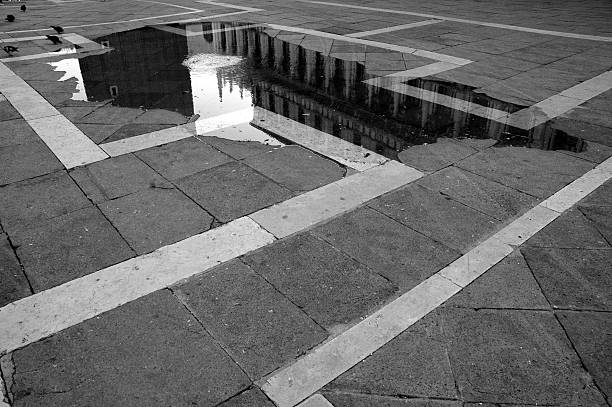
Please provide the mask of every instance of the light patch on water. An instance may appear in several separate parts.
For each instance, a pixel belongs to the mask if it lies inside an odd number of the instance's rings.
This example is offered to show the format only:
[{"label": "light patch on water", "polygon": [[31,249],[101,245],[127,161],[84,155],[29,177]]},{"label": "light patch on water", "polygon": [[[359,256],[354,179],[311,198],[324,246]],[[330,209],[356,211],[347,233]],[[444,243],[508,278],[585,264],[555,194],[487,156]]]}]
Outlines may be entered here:
[{"label": "light patch on water", "polygon": [[74,78],[77,80],[76,91],[71,98],[73,100],[78,100],[87,101],[88,99],[78,58],[69,58],[71,59],[66,59],[55,62],[49,62],[48,64],[54,67],[54,71],[59,72],[64,72],[64,75],[57,81],[65,81]]},{"label": "light patch on water", "polygon": [[222,68],[236,65],[242,62],[244,58],[236,56],[222,55],[206,53],[201,53],[188,57],[183,63],[190,71],[193,74],[213,71]]}]

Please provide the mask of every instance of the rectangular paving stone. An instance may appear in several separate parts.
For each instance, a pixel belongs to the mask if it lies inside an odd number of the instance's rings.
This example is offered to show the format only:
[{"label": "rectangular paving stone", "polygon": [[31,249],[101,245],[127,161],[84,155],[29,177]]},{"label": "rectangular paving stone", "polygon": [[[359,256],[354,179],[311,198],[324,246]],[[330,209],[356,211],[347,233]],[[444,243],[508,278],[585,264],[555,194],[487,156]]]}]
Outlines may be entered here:
[{"label": "rectangular paving stone", "polygon": [[227,400],[219,405],[219,407],[250,407],[254,406],[261,407],[275,407],[275,405],[267,398],[263,392],[256,387],[254,387],[243,392]]},{"label": "rectangular paving stone", "polygon": [[157,188],[148,188],[126,196],[101,203],[99,207],[106,217],[126,240],[138,255],[148,253],[156,249],[205,231],[209,229],[213,220],[211,216],[181,192],[175,189]]},{"label": "rectangular paving stone", "polygon": [[39,141],[0,147],[0,186],[50,173],[65,168],[62,164],[48,148],[45,144]]},{"label": "rectangular paving stone", "polygon": [[93,272],[127,259],[133,257],[133,252],[114,228],[96,207],[90,207],[57,217],[40,227],[30,229],[27,233],[19,234],[14,243],[18,246],[17,253],[22,262],[26,274],[35,292],[41,291]]},{"label": "rectangular paving stone", "polygon": [[443,330],[439,314],[434,311],[375,352],[370,356],[324,387],[323,391],[334,391],[371,394],[407,398],[417,397],[451,399],[458,396],[447,352]]},{"label": "rectangular paving stone", "polygon": [[198,139],[194,137],[177,141],[163,146],[151,148],[137,152],[135,155],[145,162],[151,167],[166,178],[172,180],[188,176],[201,171],[232,161],[231,158],[206,144]]},{"label": "rectangular paving stone", "polygon": [[340,324],[344,324],[363,316],[393,294],[396,288],[386,280],[354,260],[338,251],[328,244],[308,233],[304,233],[275,243],[251,254],[244,256],[243,260],[257,273],[262,276],[319,324],[328,329]]},{"label": "rectangular paving stone", "polygon": [[459,390],[464,401],[527,405],[542,404],[584,406],[605,406],[605,401],[582,366],[555,317],[550,312],[518,310],[474,310],[444,307],[444,327],[447,337],[451,364]]},{"label": "rectangular paving stone", "polygon": [[455,167],[448,167],[418,181],[417,183],[433,191],[439,192],[474,209],[478,210],[501,221],[511,218],[530,209],[538,203],[538,199],[534,197],[492,181],[480,176]]},{"label": "rectangular paving stone", "polygon": [[131,123],[123,125],[108,137],[104,139],[104,143],[109,143],[115,141],[126,139],[136,136],[140,135],[154,132],[174,127],[174,125],[153,124],[139,123]]},{"label": "rectangular paving stone", "polygon": [[59,171],[51,174],[16,183],[0,188],[0,219],[6,232],[12,236],[33,226],[40,226],[53,218],[92,205],[78,187],[64,171]]},{"label": "rectangular paving stone", "polygon": [[590,206],[580,208],[580,210],[605,239],[608,243],[612,245],[612,207],[608,206]]},{"label": "rectangular paving stone", "polygon": [[336,163],[300,146],[287,146],[275,150],[246,158],[243,162],[271,179],[284,187],[296,192],[304,192],[317,188],[335,181],[343,177],[345,170]]},{"label": "rectangular paving stone", "polygon": [[177,181],[178,187],[220,221],[226,222],[254,212],[260,209],[285,200],[293,195],[289,190],[275,183],[249,167],[237,162],[232,162],[188,176]]},{"label": "rectangular paving stone", "polygon": [[214,406],[247,388],[251,384],[246,376],[185,308],[166,289],[144,297],[77,325],[13,353],[14,370],[12,391],[14,407],[34,405],[57,406],[118,406],[191,405]]},{"label": "rectangular paving stone", "polygon": [[27,123],[24,119],[15,119],[13,120],[4,121],[0,127],[0,148],[12,145],[23,144],[39,141],[38,137],[31,127]]},{"label": "rectangular paving stone", "polygon": [[429,238],[378,212],[368,208],[361,208],[356,210],[315,228],[311,232],[327,241],[335,247],[343,251],[391,281],[404,291],[416,286],[428,277],[459,257],[459,253],[448,247]]},{"label": "rectangular paving stone", "polygon": [[79,130],[80,130],[95,143],[98,144],[102,143],[123,126],[120,124],[80,124],[75,124]]},{"label": "rectangular paving stone", "polygon": [[224,138],[226,132],[230,131],[241,134],[253,131],[261,133],[261,131],[254,128],[249,124],[244,124],[221,129],[205,136],[195,136],[199,139],[228,155],[238,160],[255,155],[271,151],[279,147],[278,145],[271,145],[265,144],[255,141],[239,141],[241,136],[228,135],[228,138]]},{"label": "rectangular paving stone", "polygon": [[609,361],[612,360],[612,348],[610,345],[612,342],[612,314],[608,313],[590,312],[578,312],[564,311],[557,313],[559,320],[563,326],[585,367],[596,383],[609,400],[612,393],[612,366]]},{"label": "rectangular paving stone", "polygon": [[456,166],[528,194],[541,198],[545,198],[554,193],[595,166],[591,163],[566,155],[553,152],[521,147],[493,147],[471,156],[459,162]]},{"label": "rectangular paving stone", "polygon": [[224,347],[251,379],[256,380],[294,359],[327,338],[327,332],[319,326],[300,309],[283,296],[271,285],[242,262],[236,260],[219,266],[203,275],[192,278],[173,289],[179,299],[183,301],[205,327]]},{"label": "rectangular paving stone", "polygon": [[114,157],[85,166],[74,169],[70,173],[71,176],[94,203],[98,203],[123,196],[154,186],[164,188],[172,188],[172,185],[148,166],[132,154],[128,154],[118,157]]},{"label": "rectangular paving stone", "polygon": [[580,206],[588,205],[603,206],[612,206],[612,180],[609,180],[604,184],[590,194],[580,202]]},{"label": "rectangular paving stone", "polygon": [[405,164],[423,171],[436,171],[440,169],[453,164],[471,155],[475,154],[477,150],[473,148],[452,139],[444,138],[439,138],[435,143],[412,146],[403,151],[398,154],[398,160]]},{"label": "rectangular paving stone", "polygon": [[612,276],[610,272],[612,268],[612,250],[606,249],[597,250],[579,249],[536,248],[524,247],[521,251],[548,300],[554,307],[568,309],[584,309],[608,311],[612,310]]},{"label": "rectangular paving stone", "polygon": [[435,240],[464,253],[498,229],[500,223],[493,218],[438,193],[429,190],[419,185],[411,185],[371,201],[368,206]]},{"label": "rectangular paving stone", "polygon": [[127,124],[134,121],[137,117],[142,115],[145,111],[140,109],[127,108],[112,106],[103,106],[75,122],[79,123],[100,124]]},{"label": "rectangular paving stone", "polygon": [[32,294],[27,280],[24,274],[20,264],[5,234],[0,234],[0,280],[2,283],[0,286],[0,307],[24,297]]},{"label": "rectangular paving stone", "polygon": [[[383,407],[458,407],[467,406],[460,401],[413,398],[408,399],[397,397],[382,396],[367,394],[332,392],[324,392],[325,397],[332,403],[334,407],[368,407],[372,406]],[[482,405],[478,404],[478,407],[489,407]]]}]

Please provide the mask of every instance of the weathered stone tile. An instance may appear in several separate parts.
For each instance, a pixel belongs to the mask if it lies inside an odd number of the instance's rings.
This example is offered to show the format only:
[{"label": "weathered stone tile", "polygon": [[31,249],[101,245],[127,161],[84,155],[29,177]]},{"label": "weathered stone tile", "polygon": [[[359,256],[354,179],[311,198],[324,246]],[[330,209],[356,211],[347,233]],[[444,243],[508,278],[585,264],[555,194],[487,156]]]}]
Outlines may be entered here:
[{"label": "weathered stone tile", "polygon": [[483,240],[499,228],[499,222],[493,218],[438,193],[430,191],[419,185],[410,185],[406,187],[373,200],[368,205],[405,225],[450,247],[463,252],[467,252],[479,241]]},{"label": "weathered stone tile", "polygon": [[167,110],[163,109],[150,109],[135,119],[134,123],[161,124],[179,125],[186,123],[189,119],[181,114],[180,113]]},{"label": "weathered stone tile", "polygon": [[548,300],[554,307],[577,309],[612,310],[612,276],[609,271],[612,267],[612,250],[561,249],[551,248],[526,248],[520,249]]},{"label": "weathered stone tile", "polygon": [[275,406],[265,395],[262,391],[255,387],[250,389],[239,394],[220,404],[218,407],[255,407],[253,406],[262,407],[273,407]]},{"label": "weathered stone tile", "polygon": [[421,179],[417,183],[431,190],[442,194],[489,215],[499,220],[505,220],[520,214],[538,204],[538,199],[475,174],[453,167],[449,167]]},{"label": "weathered stone tile", "polygon": [[118,124],[84,124],[80,123],[75,125],[88,137],[97,144],[101,143],[107,139],[124,125]]},{"label": "weathered stone tile", "polygon": [[104,143],[107,143],[128,138],[161,130],[169,128],[174,127],[174,125],[168,124],[150,124],[130,123],[122,126],[108,137],[104,139]]},{"label": "weathered stone tile", "polygon": [[226,164],[188,176],[177,181],[177,185],[189,196],[220,221],[226,222],[287,199],[293,195],[290,191],[276,184],[247,166],[236,162],[231,162]]},{"label": "weathered stone tile", "polygon": [[587,207],[580,207],[580,211],[584,214],[587,219],[591,221],[592,224],[607,241],[608,244],[612,244],[612,206],[589,206]]},{"label": "weathered stone tile", "polygon": [[399,153],[398,158],[400,162],[423,171],[436,171],[440,169],[453,164],[477,152],[477,150],[451,139],[445,138],[439,138],[435,143],[413,146]]},{"label": "weathered stone tile", "polygon": [[97,208],[93,207],[72,212],[50,220],[46,225],[32,229],[14,239],[18,255],[21,260],[27,276],[35,292],[39,292],[133,257],[133,252],[113,227]]},{"label": "weathered stone tile", "polygon": [[550,306],[540,289],[521,253],[517,251],[510,255],[494,266],[460,292],[446,302],[444,306],[454,306],[470,308],[504,308],[515,309],[519,308],[532,309],[550,309]]},{"label": "weathered stone tile", "polygon": [[5,231],[11,236],[33,226],[39,226],[52,218],[92,205],[68,175],[61,171],[33,179],[19,182],[0,188],[0,215]]},{"label": "weathered stone tile", "polygon": [[113,106],[104,106],[97,109],[91,113],[83,117],[78,121],[79,123],[102,124],[127,124],[133,122],[136,118],[144,113],[144,110],[138,109],[117,107]]},{"label": "weathered stone tile", "polygon": [[434,312],[424,318],[361,362],[340,376],[325,387],[324,391],[334,391],[406,397],[456,398],[457,394],[449,360],[439,314]]},{"label": "weathered stone tile", "polygon": [[4,121],[0,127],[0,148],[12,145],[23,144],[39,141],[39,138],[32,128],[28,125],[26,121],[22,119],[16,119],[14,120],[10,120]]},{"label": "weathered stone tile", "polygon": [[0,307],[31,294],[28,282],[15,255],[5,234],[0,234],[0,280],[2,283],[0,286]]},{"label": "weathered stone tile", "polygon": [[612,342],[612,314],[608,313],[590,312],[580,312],[562,311],[557,314],[560,321],[577,351],[587,370],[598,386],[609,399],[612,392],[612,365],[609,363],[612,358],[612,348],[610,345]]},{"label": "weathered stone tile", "polygon": [[393,285],[354,260],[336,250],[324,241],[306,233],[280,241],[244,257],[244,261],[317,322],[328,329],[340,324],[344,324],[366,314],[392,294],[396,290]]},{"label": "weathered stone tile", "polygon": [[459,253],[369,208],[362,208],[344,215],[314,229],[312,233],[324,239],[334,246],[338,248],[385,277],[404,290],[412,288],[457,258]]},{"label": "weathered stone tile", "polygon": [[64,168],[60,162],[44,143],[37,141],[27,143],[11,145],[0,148],[0,186],[50,173]]},{"label": "weathered stone tile", "polygon": [[154,293],[65,330],[51,337],[13,353],[15,371],[13,377],[14,406],[38,405],[53,406],[85,405],[94,406],[107,406],[198,405],[213,406],[248,387],[251,382],[168,290]]},{"label": "weathered stone tile", "polygon": [[172,180],[188,176],[201,171],[232,161],[230,157],[220,152],[201,141],[196,138],[189,138],[161,146],[140,151],[135,154],[158,172],[168,179]]},{"label": "weathered stone tile", "polygon": [[466,406],[460,401],[413,398],[408,398],[375,395],[371,394],[348,393],[338,392],[323,392],[324,396],[332,403],[334,407],[370,407],[374,406],[379,407],[457,407]]},{"label": "weathered stone tile", "polygon": [[0,121],[4,121],[17,119],[21,118],[21,116],[18,112],[11,104],[11,103],[6,100],[1,100],[0,103]]},{"label": "weathered stone tile", "polygon": [[540,198],[546,198],[560,189],[592,168],[594,164],[566,155],[542,150],[519,147],[493,147],[471,156],[459,162],[457,166],[510,187]]},{"label": "weathered stone tile", "polygon": [[157,188],[148,188],[123,197],[101,203],[99,207],[104,214],[139,255],[148,253],[160,247],[168,245],[205,231],[209,229],[213,219],[210,215],[179,191],[175,189]]},{"label": "weathered stone tile", "polygon": [[310,151],[298,146],[289,146],[246,158],[243,162],[283,186],[295,192],[308,191],[327,184],[342,178],[344,174],[344,169],[334,162],[324,158]]},{"label": "weathered stone tile", "polygon": [[86,166],[77,168],[71,171],[70,174],[91,200],[95,203],[99,203],[109,199],[117,198],[141,190],[146,189],[152,186],[164,188],[172,188],[171,184],[140,160],[131,154],[127,154],[97,162]]},{"label": "weathered stone tile", "polygon": [[589,377],[583,369],[579,360],[554,316],[548,312],[519,310],[482,310],[478,311],[459,308],[444,308],[444,322],[451,363],[460,393],[465,401],[518,404],[553,404],[580,406],[604,406],[605,402]]},{"label": "weathered stone tile", "polygon": [[[278,147],[277,142],[272,145],[265,144],[257,141],[242,141],[245,140],[260,140],[261,136],[264,132],[254,127],[249,123],[238,125],[225,128],[203,135],[196,137],[226,154],[236,159],[242,159],[254,155],[272,151]],[[270,142],[275,141],[270,135]]]},{"label": "weathered stone tile", "polygon": [[241,262],[236,260],[216,268],[205,274],[188,280],[173,290],[214,337],[221,342],[232,357],[252,379],[256,380],[294,359],[327,338],[327,333],[265,280]]}]

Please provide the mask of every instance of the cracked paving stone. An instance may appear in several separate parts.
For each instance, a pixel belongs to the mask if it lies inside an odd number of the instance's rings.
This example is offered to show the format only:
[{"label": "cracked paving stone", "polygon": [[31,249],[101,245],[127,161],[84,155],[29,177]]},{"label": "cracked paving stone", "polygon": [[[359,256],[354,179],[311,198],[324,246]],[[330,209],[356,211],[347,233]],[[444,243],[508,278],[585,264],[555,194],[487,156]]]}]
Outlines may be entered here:
[{"label": "cracked paving stone", "polygon": [[0,280],[2,283],[0,286],[0,307],[31,294],[28,282],[22,270],[19,262],[5,234],[0,234]]},{"label": "cracked paving stone", "polygon": [[584,214],[586,218],[590,220],[595,227],[601,234],[606,240],[608,244],[612,244],[612,224],[610,220],[612,219],[612,206],[590,206],[588,207],[580,207],[580,211]]},{"label": "cracked paving stone", "polygon": [[249,387],[250,381],[240,369],[223,351],[196,320],[168,290],[162,290],[139,299],[65,330],[13,353],[15,371],[13,377],[13,407],[33,406],[64,407],[95,406],[214,406]]},{"label": "cracked paving stone", "polygon": [[224,402],[217,407],[275,407],[274,403],[268,399],[262,391],[257,388],[252,388],[235,396]]},{"label": "cracked paving stone", "polygon": [[332,392],[323,392],[323,394],[330,403],[335,407],[425,407],[461,407],[466,405],[460,401],[413,398],[404,398],[354,393]]}]

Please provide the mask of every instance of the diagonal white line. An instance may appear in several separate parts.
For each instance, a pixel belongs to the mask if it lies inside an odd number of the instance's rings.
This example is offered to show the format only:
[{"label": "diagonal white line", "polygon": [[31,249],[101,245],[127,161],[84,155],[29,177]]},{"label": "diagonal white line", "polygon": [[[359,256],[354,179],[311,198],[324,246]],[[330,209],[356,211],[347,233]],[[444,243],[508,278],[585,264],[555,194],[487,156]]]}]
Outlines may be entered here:
[{"label": "diagonal white line", "polygon": [[348,34],[345,36],[355,38],[360,38],[373,35],[380,34],[397,31],[429,25],[439,23],[445,20],[427,20],[423,21],[389,27],[373,30]]}]

